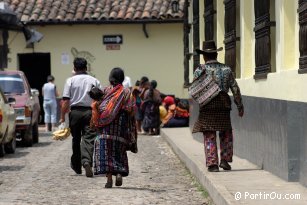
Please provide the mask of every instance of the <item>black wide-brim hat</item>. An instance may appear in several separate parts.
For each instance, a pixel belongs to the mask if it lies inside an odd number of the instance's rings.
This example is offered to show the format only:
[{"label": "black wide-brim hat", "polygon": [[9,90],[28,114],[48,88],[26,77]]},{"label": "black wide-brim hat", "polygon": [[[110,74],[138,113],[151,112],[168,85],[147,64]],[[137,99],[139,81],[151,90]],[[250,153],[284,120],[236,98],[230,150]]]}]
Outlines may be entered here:
[{"label": "black wide-brim hat", "polygon": [[210,41],[205,41],[204,40],[202,49],[204,50],[196,49],[196,52],[199,54],[211,53],[215,53],[220,51],[223,50],[223,47],[221,47],[217,49],[216,44],[215,46],[215,41],[213,40],[208,40]]}]

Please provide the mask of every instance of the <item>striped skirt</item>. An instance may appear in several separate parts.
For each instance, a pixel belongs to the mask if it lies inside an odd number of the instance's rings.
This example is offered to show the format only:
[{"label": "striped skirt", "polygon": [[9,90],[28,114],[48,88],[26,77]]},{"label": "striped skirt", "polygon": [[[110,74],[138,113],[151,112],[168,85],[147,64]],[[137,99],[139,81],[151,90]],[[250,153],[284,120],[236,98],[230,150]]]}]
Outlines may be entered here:
[{"label": "striped skirt", "polygon": [[120,112],[113,122],[105,126],[98,131],[98,134],[95,140],[94,147],[93,166],[95,175],[105,174],[108,173],[112,173],[113,175],[120,174],[123,176],[128,176],[129,172],[127,152],[127,147],[129,140],[129,114],[126,112]]},{"label": "striped skirt", "polygon": [[94,174],[97,175],[109,173],[112,173],[113,175],[120,174],[123,176],[128,176],[129,173],[128,160],[126,149],[126,142],[122,138],[110,135],[101,134],[96,137],[94,147]]}]

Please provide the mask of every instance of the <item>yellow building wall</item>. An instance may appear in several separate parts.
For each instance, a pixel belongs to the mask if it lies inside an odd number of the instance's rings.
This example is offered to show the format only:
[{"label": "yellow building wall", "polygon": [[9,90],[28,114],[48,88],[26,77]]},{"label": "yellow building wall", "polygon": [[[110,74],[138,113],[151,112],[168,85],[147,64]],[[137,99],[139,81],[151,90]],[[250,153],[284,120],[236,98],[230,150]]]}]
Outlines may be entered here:
[{"label": "yellow building wall", "polygon": [[[189,53],[193,54],[194,50],[193,41],[193,3],[194,2],[190,1],[190,5],[188,9],[188,21],[191,26],[190,28],[189,39]],[[193,78],[193,55],[192,55],[189,62],[189,81],[192,82]]]},{"label": "yellow building wall", "polygon": [[294,38],[298,33],[298,18],[297,14],[298,4],[296,1],[283,0],[283,10],[282,8],[284,21],[283,30],[284,36],[283,43],[284,41],[283,60],[283,69],[286,70],[297,69],[297,67],[299,59],[299,50],[298,43],[299,39],[298,37]]},{"label": "yellow building wall", "polygon": [[216,40],[216,44],[217,48],[222,47],[224,48],[223,50],[218,53],[218,61],[223,62],[224,62],[225,56],[224,39],[225,33],[224,23],[225,9],[224,1],[216,0],[216,15],[217,23]]},{"label": "yellow building wall", "polygon": [[307,75],[302,74],[298,74],[297,68],[296,70],[283,71],[279,73],[269,73],[267,79],[259,80],[254,80],[253,78],[247,79],[236,79],[240,87],[242,95],[258,97],[284,100],[293,101],[303,102],[307,102],[307,95],[304,90],[307,86]]},{"label": "yellow building wall", "polygon": [[[299,30],[297,10],[298,5],[297,1],[281,0],[275,0],[275,9],[276,29],[276,36],[271,38],[272,40],[276,41],[276,47],[271,51],[276,53],[276,59],[273,59],[277,67],[275,73],[269,73],[267,79],[257,80],[254,79],[255,69],[255,34],[253,30],[255,22],[254,13],[254,1],[250,0],[236,0],[240,5],[240,59],[241,77],[237,78],[242,94],[243,95],[264,98],[268,98],[293,101],[307,102],[307,95],[303,88],[307,87],[307,74],[298,74],[299,64]],[[225,11],[223,1],[216,0],[216,4],[217,12],[216,16],[217,24],[216,32],[217,36],[216,42],[218,47],[220,46],[224,46],[224,19]],[[218,59],[220,62],[224,62],[224,51],[219,52]],[[204,24],[200,24],[200,30],[204,29]],[[204,15],[202,9],[200,12],[200,16]]]},{"label": "yellow building wall", "polygon": [[253,77],[254,73],[255,63],[255,37],[253,29],[254,25],[254,15],[251,15],[252,11],[254,10],[254,6],[253,1],[240,0],[240,12],[241,16],[240,27],[241,25],[240,31],[240,35],[241,47],[240,51],[241,61],[241,77],[244,78],[249,78]]},{"label": "yellow building wall", "polygon": [[[205,32],[204,26],[205,28],[204,24],[205,26],[204,11],[205,7],[204,2],[206,1],[199,1],[200,15],[199,14],[200,19],[199,24],[199,33],[200,45],[200,49],[202,49],[203,41],[205,41],[205,34],[204,30]],[[201,54],[200,57],[200,63],[203,64],[204,62],[204,60]]]},{"label": "yellow building wall", "polygon": [[[85,51],[93,55],[95,59],[91,64],[93,74],[100,80],[103,85],[107,85],[109,73],[111,69],[118,66],[123,68],[125,72],[131,79],[133,84],[143,76],[148,76],[150,80],[156,80],[158,83],[158,89],[165,94],[174,94],[182,99],[188,97],[183,88],[183,25],[179,23],[177,24],[148,24],[147,27],[149,38],[146,38],[143,32],[141,24],[119,25],[75,25],[39,26],[35,28],[44,35],[42,41],[36,44],[34,49],[26,49],[24,37],[21,33],[10,33],[9,45],[10,51],[9,55],[10,61],[8,67],[10,69],[18,69],[17,53],[46,52],[51,52],[51,73],[56,78],[55,82],[61,92],[64,86],[65,81],[71,74],[73,67],[72,63],[73,61],[72,47],[76,48],[78,52]],[[120,50],[106,50],[106,45],[102,45],[102,35],[111,35],[113,34],[119,34],[123,35],[123,43],[120,47]],[[69,65],[62,64],[61,59],[63,54],[68,54],[69,58]]]}]

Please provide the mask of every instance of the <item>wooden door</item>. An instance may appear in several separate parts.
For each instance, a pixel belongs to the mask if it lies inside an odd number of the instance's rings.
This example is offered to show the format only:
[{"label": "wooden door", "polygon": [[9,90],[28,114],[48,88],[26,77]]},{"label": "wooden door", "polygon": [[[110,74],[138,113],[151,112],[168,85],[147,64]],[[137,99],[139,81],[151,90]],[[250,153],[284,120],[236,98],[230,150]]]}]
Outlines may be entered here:
[{"label": "wooden door", "polygon": [[214,14],[217,12],[214,9],[214,0],[205,0],[205,11],[204,15],[205,25],[205,40],[214,40]]}]

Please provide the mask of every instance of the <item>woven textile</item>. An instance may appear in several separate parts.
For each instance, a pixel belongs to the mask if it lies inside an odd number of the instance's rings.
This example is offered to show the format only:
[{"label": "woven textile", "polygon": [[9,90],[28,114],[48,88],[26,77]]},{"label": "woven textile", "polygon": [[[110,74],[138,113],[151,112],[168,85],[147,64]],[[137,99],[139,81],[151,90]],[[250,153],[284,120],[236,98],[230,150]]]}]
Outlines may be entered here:
[{"label": "woven textile", "polygon": [[210,102],[206,105],[200,108],[198,119],[194,124],[193,133],[199,132],[212,131],[221,131],[230,130],[232,129],[231,122],[230,114],[231,108],[231,103],[230,98],[227,93],[223,92],[220,92],[218,96],[217,96]]},{"label": "woven textile", "polygon": [[130,127],[128,127],[130,123],[128,123],[129,117],[129,112],[121,110],[116,119],[109,124],[99,129],[98,134],[95,140],[94,149],[94,174],[97,175],[102,174],[111,173],[115,176],[118,172],[123,176],[128,176],[129,172],[127,152],[127,148],[130,136],[128,131]]},{"label": "woven textile", "polygon": [[[227,65],[223,64],[220,63],[215,60],[210,61],[206,62],[206,75],[213,75],[216,82],[221,90],[227,93],[231,90],[233,95],[235,104],[236,104],[238,109],[243,109],[243,105],[240,90],[231,70]],[[201,74],[202,74],[203,70],[202,66],[198,66],[200,67],[197,67],[194,73],[194,79],[198,78]]]},{"label": "woven textile", "polygon": [[208,67],[209,68],[208,64],[204,64],[206,65],[200,65],[202,71],[200,75],[195,79],[193,81],[191,85],[188,90],[188,91],[190,95],[201,107],[205,105],[211,101],[214,97],[216,97],[221,90],[216,82],[214,78],[215,76],[213,70],[210,74],[206,72]]},{"label": "woven textile", "polygon": [[99,106],[99,113],[100,115],[97,124],[96,124],[98,127],[103,126],[110,123],[110,122],[114,120],[115,116],[117,115],[123,104],[126,96],[124,90],[123,86],[120,84],[116,86],[109,88],[109,89],[103,99]]},{"label": "woven textile", "polygon": [[107,87],[102,91],[103,95],[103,99],[100,101],[93,101],[92,106],[91,104],[92,112],[91,126],[100,127],[104,126],[112,122],[117,115],[120,111],[122,109],[126,110],[130,112],[134,111],[135,107],[135,100],[130,91],[128,88],[125,88],[120,84],[114,87],[111,86]]},{"label": "woven textile", "polygon": [[[111,97],[112,104],[106,103],[103,105],[108,109],[101,109],[103,110],[107,110],[111,107],[121,107],[117,112],[116,110],[113,120],[101,127],[97,127],[97,132],[98,134],[95,140],[94,147],[94,157],[93,161],[94,173],[96,175],[102,174],[111,173],[115,175],[119,173],[123,176],[128,176],[129,172],[127,152],[128,149],[132,151],[131,143],[134,139],[135,143],[137,138],[135,124],[130,122],[135,119],[132,117],[135,105],[135,99],[131,94],[130,90],[126,88],[122,89],[122,84],[117,88],[122,90],[117,92],[110,87],[104,90],[107,96],[114,94],[120,97],[120,99],[116,99],[113,97]],[[101,123],[101,119],[102,115],[100,113],[99,118],[99,123]],[[133,151],[137,152],[137,147],[133,147],[136,149]],[[114,113],[111,109],[110,112]],[[99,108],[103,108],[100,105]]]}]

